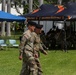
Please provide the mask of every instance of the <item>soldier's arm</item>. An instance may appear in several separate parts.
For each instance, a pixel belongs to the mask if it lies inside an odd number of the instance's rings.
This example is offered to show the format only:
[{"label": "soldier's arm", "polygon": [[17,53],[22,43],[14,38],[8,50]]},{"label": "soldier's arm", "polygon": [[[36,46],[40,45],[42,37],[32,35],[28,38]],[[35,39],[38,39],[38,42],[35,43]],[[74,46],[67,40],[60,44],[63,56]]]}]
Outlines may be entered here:
[{"label": "soldier's arm", "polygon": [[40,52],[46,55],[47,55],[47,52],[46,52],[40,42],[39,47],[40,45],[39,49],[40,47]]},{"label": "soldier's arm", "polygon": [[47,48],[46,46],[41,40],[41,43],[42,47],[46,50],[48,50],[48,46]]},{"label": "soldier's arm", "polygon": [[19,59],[22,60],[22,57],[25,44],[26,44],[27,39],[23,34],[23,36],[20,43],[19,48]]}]

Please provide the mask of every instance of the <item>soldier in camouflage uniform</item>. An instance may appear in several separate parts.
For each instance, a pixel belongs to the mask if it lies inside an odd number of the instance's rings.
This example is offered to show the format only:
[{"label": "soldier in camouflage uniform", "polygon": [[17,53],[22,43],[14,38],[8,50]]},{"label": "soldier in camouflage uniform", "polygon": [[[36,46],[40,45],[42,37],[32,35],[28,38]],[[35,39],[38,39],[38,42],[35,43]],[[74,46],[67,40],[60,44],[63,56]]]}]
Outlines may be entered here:
[{"label": "soldier in camouflage uniform", "polygon": [[21,61],[23,59],[22,69],[20,73],[20,75],[37,75],[35,74],[36,72],[37,66],[35,62],[35,60],[33,54],[33,39],[31,33],[34,31],[36,23],[34,22],[28,22],[27,26],[28,28],[28,30],[24,32],[19,46],[20,51],[19,49],[20,53],[19,58]]},{"label": "soldier in camouflage uniform", "polygon": [[35,32],[32,33],[32,35],[33,35],[35,40],[34,43],[34,55],[35,59],[38,69],[38,74],[36,75],[42,75],[42,71],[39,59],[40,55],[39,52],[41,52],[46,55],[47,53],[43,48],[41,44],[40,34],[42,29],[43,25],[36,25]]}]

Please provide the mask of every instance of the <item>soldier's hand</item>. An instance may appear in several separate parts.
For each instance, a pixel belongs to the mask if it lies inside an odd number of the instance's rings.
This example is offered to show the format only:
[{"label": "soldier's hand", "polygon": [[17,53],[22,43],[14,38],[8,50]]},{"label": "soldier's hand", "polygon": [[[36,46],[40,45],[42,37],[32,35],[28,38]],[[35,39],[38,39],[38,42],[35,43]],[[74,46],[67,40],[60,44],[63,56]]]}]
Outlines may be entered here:
[{"label": "soldier's hand", "polygon": [[33,56],[36,58],[38,58],[38,55],[36,54]]},{"label": "soldier's hand", "polygon": [[19,56],[19,60],[22,60],[22,56]]},{"label": "soldier's hand", "polygon": [[46,56],[48,54],[45,50],[44,53]]}]

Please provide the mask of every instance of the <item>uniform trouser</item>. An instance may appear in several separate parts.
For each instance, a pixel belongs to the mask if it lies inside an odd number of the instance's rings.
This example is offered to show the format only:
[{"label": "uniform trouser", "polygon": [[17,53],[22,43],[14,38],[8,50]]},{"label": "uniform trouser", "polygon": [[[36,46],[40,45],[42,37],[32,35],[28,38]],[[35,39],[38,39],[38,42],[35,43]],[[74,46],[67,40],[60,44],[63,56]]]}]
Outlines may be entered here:
[{"label": "uniform trouser", "polygon": [[20,75],[39,75],[37,73],[38,69],[37,65],[35,61],[34,57],[30,57],[27,62],[23,62],[22,67],[22,71],[21,69]]},{"label": "uniform trouser", "polygon": [[21,75],[27,75],[26,63],[27,62],[23,62],[22,64],[22,68],[20,74]]},{"label": "uniform trouser", "polygon": [[35,58],[36,63],[38,68],[38,72],[37,75],[42,75],[42,71],[41,66],[39,59],[40,58]]}]

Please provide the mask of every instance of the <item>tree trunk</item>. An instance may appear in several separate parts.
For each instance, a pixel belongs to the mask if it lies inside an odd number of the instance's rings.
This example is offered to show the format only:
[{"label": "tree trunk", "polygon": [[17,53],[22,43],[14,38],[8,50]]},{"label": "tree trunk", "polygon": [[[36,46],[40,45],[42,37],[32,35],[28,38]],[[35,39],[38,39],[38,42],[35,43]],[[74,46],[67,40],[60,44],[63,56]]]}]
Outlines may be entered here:
[{"label": "tree trunk", "polygon": [[61,5],[62,4],[62,0],[58,0],[58,4]]},{"label": "tree trunk", "polygon": [[[10,26],[10,22],[7,22],[7,31],[6,35],[9,36],[11,36]],[[8,0],[7,3],[7,12],[10,13],[11,9],[11,4],[10,0]]]},{"label": "tree trunk", "polygon": [[32,6],[33,8],[33,0],[29,0],[29,13],[33,11]]},{"label": "tree trunk", "polygon": [[43,3],[43,0],[39,0],[39,5],[40,7]]},{"label": "tree trunk", "polygon": [[[5,22],[2,22],[1,31],[1,36],[5,36]],[[2,11],[5,11],[6,0],[2,0]]]}]

